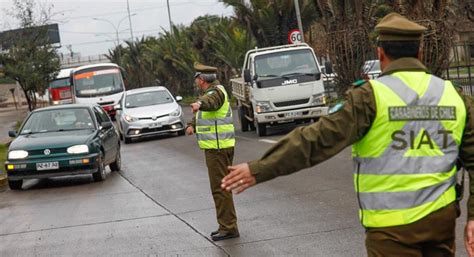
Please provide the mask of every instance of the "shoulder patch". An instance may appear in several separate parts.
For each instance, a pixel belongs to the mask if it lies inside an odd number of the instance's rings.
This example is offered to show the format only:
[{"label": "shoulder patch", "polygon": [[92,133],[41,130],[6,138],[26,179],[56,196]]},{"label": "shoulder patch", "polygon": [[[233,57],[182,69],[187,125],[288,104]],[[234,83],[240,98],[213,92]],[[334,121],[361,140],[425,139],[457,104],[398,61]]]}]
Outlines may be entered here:
[{"label": "shoulder patch", "polygon": [[345,105],[345,101],[342,101],[337,103],[328,110],[328,114],[332,114],[337,112],[341,110],[344,106]]},{"label": "shoulder patch", "polygon": [[352,86],[357,87],[364,85],[367,81],[368,80],[359,79],[361,80],[358,80],[352,83]]},{"label": "shoulder patch", "polygon": [[211,95],[215,93],[217,91],[213,90],[211,90],[207,92],[206,95]]}]

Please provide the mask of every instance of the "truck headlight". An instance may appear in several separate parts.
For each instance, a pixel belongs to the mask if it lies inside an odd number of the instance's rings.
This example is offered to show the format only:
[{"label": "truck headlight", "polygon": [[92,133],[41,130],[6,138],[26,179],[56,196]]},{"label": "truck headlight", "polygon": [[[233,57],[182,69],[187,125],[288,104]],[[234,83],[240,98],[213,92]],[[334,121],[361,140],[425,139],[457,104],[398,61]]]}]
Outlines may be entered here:
[{"label": "truck headlight", "polygon": [[259,113],[267,112],[271,111],[271,107],[269,102],[257,102],[256,105],[256,112]]},{"label": "truck headlight", "polygon": [[75,145],[68,148],[67,147],[67,152],[70,154],[77,154],[88,153],[89,151],[89,149],[87,145]]},{"label": "truck headlight", "polygon": [[327,98],[325,94],[320,94],[316,95],[313,95],[312,98],[312,103],[311,103],[313,106],[326,105],[327,101]]},{"label": "truck headlight", "polygon": [[174,111],[169,114],[171,116],[175,116],[176,117],[180,115],[181,113],[181,109],[180,111],[181,108],[180,107],[178,108]]},{"label": "truck headlight", "polygon": [[28,152],[23,150],[13,150],[8,153],[8,159],[10,160],[19,159],[23,159],[27,157],[28,157]]},{"label": "truck headlight", "polygon": [[138,120],[137,118],[127,115],[124,115],[124,119],[128,122],[134,122]]}]

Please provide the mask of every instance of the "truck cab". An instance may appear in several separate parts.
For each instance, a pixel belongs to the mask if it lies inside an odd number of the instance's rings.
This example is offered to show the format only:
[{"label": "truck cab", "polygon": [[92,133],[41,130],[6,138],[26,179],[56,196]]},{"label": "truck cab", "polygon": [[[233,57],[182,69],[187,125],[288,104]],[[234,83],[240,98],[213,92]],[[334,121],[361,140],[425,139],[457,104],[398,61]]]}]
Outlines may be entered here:
[{"label": "truck cab", "polygon": [[323,82],[321,78],[321,69],[312,48],[305,44],[272,47],[252,50],[247,52],[242,74],[243,80],[232,81],[234,95],[238,99],[240,119],[243,131],[255,128],[259,136],[265,136],[267,127],[283,123],[314,120],[321,116],[326,115],[328,110]]}]

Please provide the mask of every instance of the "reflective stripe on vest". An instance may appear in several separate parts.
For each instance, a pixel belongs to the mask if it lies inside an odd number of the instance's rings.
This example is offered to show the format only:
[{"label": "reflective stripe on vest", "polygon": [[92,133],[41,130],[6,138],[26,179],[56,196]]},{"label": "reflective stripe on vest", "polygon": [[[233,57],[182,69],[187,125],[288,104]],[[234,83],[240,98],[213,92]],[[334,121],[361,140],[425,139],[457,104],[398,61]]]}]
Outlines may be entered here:
[{"label": "reflective stripe on vest", "polygon": [[219,85],[216,87],[222,91],[225,97],[224,102],[219,110],[212,112],[198,111],[196,115],[196,136],[198,140],[198,143],[201,149],[214,149],[235,147],[235,134],[232,115],[232,110],[228,101],[228,96],[223,86]]},{"label": "reflective stripe on vest", "polygon": [[[354,183],[359,198],[362,224],[367,227],[383,227],[409,224],[445,206],[455,200],[454,188],[456,171],[455,164],[464,126],[466,113],[464,103],[450,83],[431,75],[418,72],[397,72],[390,76],[384,76],[371,82],[376,100],[377,115],[369,132],[353,146],[353,150],[356,167],[354,174]],[[411,87],[401,79],[411,82]]]}]

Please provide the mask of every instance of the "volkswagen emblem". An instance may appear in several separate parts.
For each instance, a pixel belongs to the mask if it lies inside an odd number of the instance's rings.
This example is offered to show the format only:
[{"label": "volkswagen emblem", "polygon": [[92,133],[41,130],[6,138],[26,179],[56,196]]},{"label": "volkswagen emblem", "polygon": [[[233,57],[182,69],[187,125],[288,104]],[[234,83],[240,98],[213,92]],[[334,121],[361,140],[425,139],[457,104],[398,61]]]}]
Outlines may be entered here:
[{"label": "volkswagen emblem", "polygon": [[51,152],[50,149],[45,149],[44,152],[45,155],[50,155]]},{"label": "volkswagen emblem", "polygon": [[152,120],[156,120],[157,118],[157,116],[155,114],[153,117],[152,115]]}]

